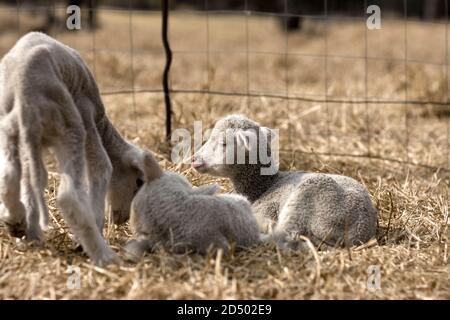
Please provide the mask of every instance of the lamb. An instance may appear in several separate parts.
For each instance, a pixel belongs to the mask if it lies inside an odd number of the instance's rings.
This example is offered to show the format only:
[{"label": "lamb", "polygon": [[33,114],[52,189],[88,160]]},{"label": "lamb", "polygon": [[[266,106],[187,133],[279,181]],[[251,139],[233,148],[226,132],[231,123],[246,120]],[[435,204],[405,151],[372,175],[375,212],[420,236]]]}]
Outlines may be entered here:
[{"label": "lamb", "polygon": [[25,236],[27,240],[43,243],[43,232],[48,222],[48,213],[43,194],[47,181],[47,173],[40,153],[47,147],[56,155],[61,177],[57,201],[74,236],[95,264],[104,265],[117,261],[117,256],[107,245],[102,236],[105,214],[105,199],[108,194],[115,223],[121,223],[128,219],[132,199],[142,183],[143,172],[142,168],[143,160],[149,153],[124,140],[107,118],[97,85],[91,73],[79,54],[73,49],[42,33],[32,32],[22,37],[0,61],[0,221],[4,223],[11,236],[19,237]]},{"label": "lamb", "polygon": [[163,172],[153,157],[146,157],[145,162],[145,182],[133,201],[130,223],[135,239],[130,241],[125,247],[126,256],[131,260],[135,260],[142,256],[145,252],[159,245],[176,253],[191,251],[204,255],[210,249],[221,249],[226,253],[229,249],[232,241],[239,248],[246,248],[258,244],[260,240],[260,232],[249,203],[243,196],[229,194],[217,195],[218,185],[210,185],[194,188],[185,177],[173,172]]},{"label": "lamb", "polygon": [[[294,247],[298,245],[293,239],[297,235],[307,236],[316,246],[346,246],[362,244],[371,239],[376,234],[377,212],[371,202],[368,192],[363,186],[352,178],[340,175],[303,172],[288,172],[279,170],[276,155],[271,148],[272,141],[276,141],[276,132],[240,115],[230,115],[218,121],[215,125],[207,142],[194,154],[192,166],[199,172],[230,178],[237,193],[246,196],[251,203],[253,211],[261,221],[267,221],[272,230],[269,238],[277,241],[281,246]],[[239,152],[244,152],[245,159],[244,163],[236,162]],[[235,147],[231,163],[225,159]],[[256,153],[255,162],[249,160]],[[261,161],[265,155],[269,161]],[[252,140],[258,142],[252,144]]]}]

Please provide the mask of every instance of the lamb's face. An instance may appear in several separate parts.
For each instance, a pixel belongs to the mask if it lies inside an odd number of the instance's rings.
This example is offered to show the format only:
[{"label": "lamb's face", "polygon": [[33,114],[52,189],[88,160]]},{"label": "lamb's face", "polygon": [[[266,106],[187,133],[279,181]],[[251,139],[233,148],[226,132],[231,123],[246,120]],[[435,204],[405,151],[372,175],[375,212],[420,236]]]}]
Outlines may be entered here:
[{"label": "lamb's face", "polygon": [[233,115],[218,121],[213,129],[209,139],[193,157],[192,167],[200,173],[207,173],[218,176],[231,177],[238,172],[242,170],[246,170],[246,166],[266,164],[270,162],[261,161],[265,152],[267,158],[269,134],[272,134],[271,130],[265,127],[261,127],[256,123],[244,117]]},{"label": "lamb's face", "polygon": [[130,150],[128,150],[119,163],[113,163],[113,172],[110,184],[108,197],[112,210],[112,219],[115,224],[123,224],[129,219],[130,213],[130,208],[134,197],[145,182],[145,176],[149,177],[157,168],[146,168],[146,159],[153,159],[153,156],[147,151],[142,150],[134,146],[130,146]]},{"label": "lamb's face", "polygon": [[137,169],[130,166],[120,166],[114,169],[110,184],[109,193],[109,200],[111,207],[112,219],[115,224],[122,224],[126,222],[130,215],[130,209],[132,200],[143,184],[143,180],[141,172]]},{"label": "lamb's face", "polygon": [[231,135],[232,137],[232,132],[228,132],[229,136],[227,138],[227,132],[219,128],[214,128],[209,139],[202,147],[193,157],[192,167],[196,170],[201,173],[207,173],[219,176],[228,176],[227,172],[229,168],[229,164],[227,164],[226,159],[227,140],[229,141]]}]

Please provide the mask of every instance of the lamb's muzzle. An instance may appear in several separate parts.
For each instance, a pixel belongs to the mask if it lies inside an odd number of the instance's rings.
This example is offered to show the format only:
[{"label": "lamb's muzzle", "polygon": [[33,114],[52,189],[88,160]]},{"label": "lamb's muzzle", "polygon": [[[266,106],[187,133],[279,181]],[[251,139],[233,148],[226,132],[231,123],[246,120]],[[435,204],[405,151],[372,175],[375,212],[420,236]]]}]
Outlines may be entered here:
[{"label": "lamb's muzzle", "polygon": [[205,162],[199,157],[195,155],[192,158],[191,167],[196,170],[200,172],[204,172],[207,168],[207,166]]}]

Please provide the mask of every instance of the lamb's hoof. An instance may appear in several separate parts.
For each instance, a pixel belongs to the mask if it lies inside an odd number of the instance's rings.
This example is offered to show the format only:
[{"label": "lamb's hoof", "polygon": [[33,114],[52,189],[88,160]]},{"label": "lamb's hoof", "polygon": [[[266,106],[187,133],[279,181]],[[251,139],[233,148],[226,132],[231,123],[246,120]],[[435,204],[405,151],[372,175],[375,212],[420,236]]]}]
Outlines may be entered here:
[{"label": "lamb's hoof", "polygon": [[109,248],[106,250],[100,255],[98,257],[92,258],[94,264],[100,267],[105,267],[109,265],[119,265],[121,261],[117,254],[112,250]]},{"label": "lamb's hoof", "polygon": [[31,249],[34,249],[39,250],[44,248],[44,241],[40,240],[29,240],[25,237],[26,238],[16,238],[16,249],[22,252],[25,252]]},{"label": "lamb's hoof", "polygon": [[20,238],[16,238],[15,241],[15,247],[18,251],[23,252],[24,252],[28,251],[29,247],[29,244],[24,240],[26,239]]},{"label": "lamb's hoof", "polygon": [[72,251],[77,252],[75,253],[80,253],[84,252],[83,247],[82,248],[81,244],[78,244],[72,247]]},{"label": "lamb's hoof", "polygon": [[21,238],[25,236],[26,234],[26,225],[25,221],[13,223],[8,222],[3,220],[4,224],[6,227],[6,229],[10,236],[18,238]]},{"label": "lamb's hoof", "polygon": [[1,202],[0,205],[0,223],[3,223],[9,235],[16,238],[21,238],[25,235],[26,225],[26,220],[24,219],[19,220],[21,221],[11,221],[10,216],[7,209],[6,208]]},{"label": "lamb's hoof", "polygon": [[30,247],[43,247],[44,240],[43,242],[43,240],[44,236],[42,231],[39,226],[39,228],[28,228],[25,233],[25,239],[27,243],[28,243]]}]

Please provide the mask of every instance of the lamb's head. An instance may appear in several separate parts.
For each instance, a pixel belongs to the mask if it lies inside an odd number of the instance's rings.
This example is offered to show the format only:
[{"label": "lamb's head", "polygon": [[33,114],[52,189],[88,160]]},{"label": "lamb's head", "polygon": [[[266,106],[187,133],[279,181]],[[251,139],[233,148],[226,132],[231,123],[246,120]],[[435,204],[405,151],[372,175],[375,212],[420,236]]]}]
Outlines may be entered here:
[{"label": "lamb's head", "polygon": [[153,156],[149,151],[143,150],[134,146],[130,145],[130,147],[121,158],[120,163],[114,163],[114,167],[109,189],[108,196],[112,211],[112,219],[115,224],[122,224],[129,219],[131,203],[134,197],[144,183],[162,176],[162,170]]},{"label": "lamb's head", "polygon": [[232,177],[242,172],[247,172],[250,168],[258,170],[261,174],[266,175],[275,174],[278,170],[278,154],[276,148],[277,136],[275,132],[269,128],[260,126],[259,124],[241,115],[230,115],[218,121],[215,125],[207,142],[193,156],[192,167],[202,173],[207,173],[218,176],[228,177]]}]

